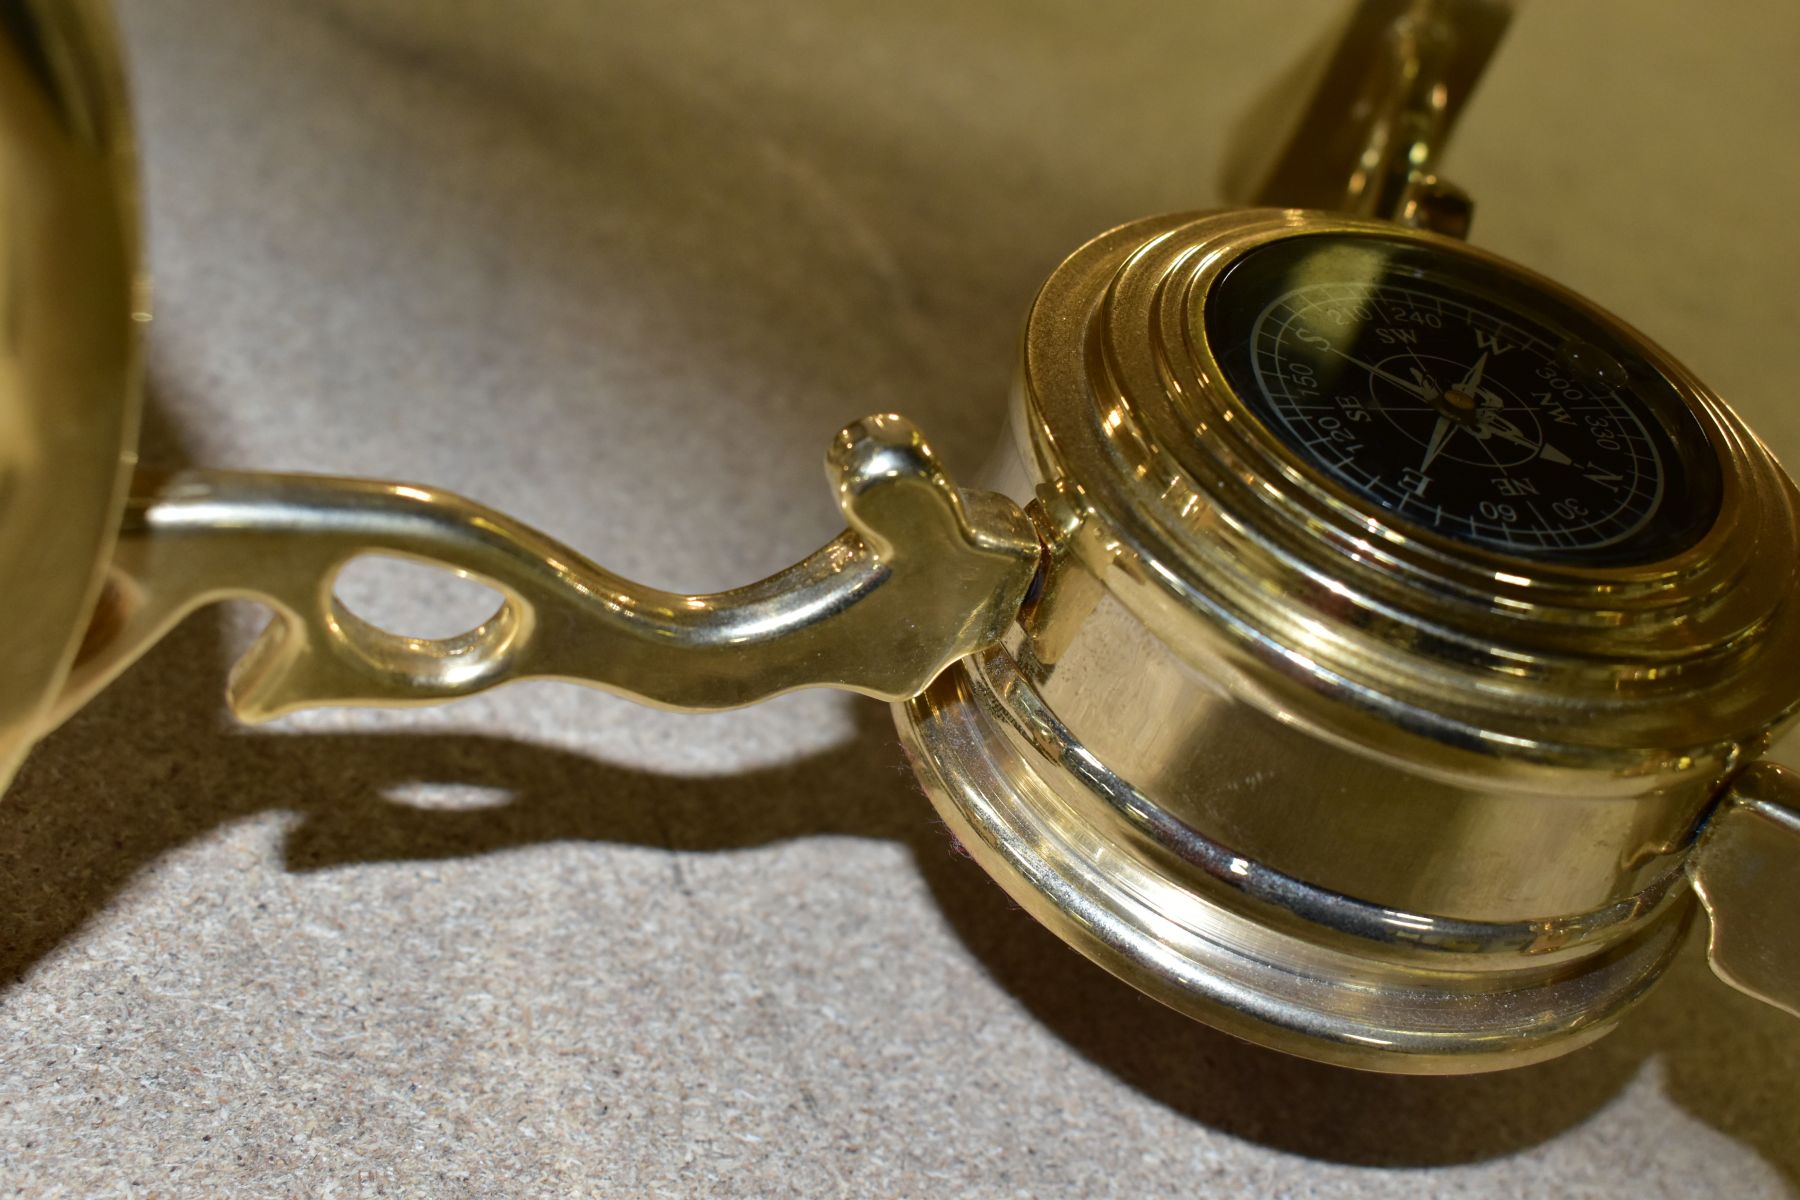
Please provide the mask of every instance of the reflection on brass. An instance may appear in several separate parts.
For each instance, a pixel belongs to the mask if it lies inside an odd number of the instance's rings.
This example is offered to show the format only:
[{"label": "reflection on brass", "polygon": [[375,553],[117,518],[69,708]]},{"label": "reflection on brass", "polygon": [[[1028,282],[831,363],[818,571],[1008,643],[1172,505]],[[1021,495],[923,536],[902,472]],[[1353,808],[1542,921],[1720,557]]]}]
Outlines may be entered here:
[{"label": "reflection on brass", "polygon": [[[1800,819],[1791,776],[1752,760],[1799,705],[1800,492],[1721,400],[1640,335],[1551,282],[1465,245],[1470,198],[1434,173],[1444,139],[1509,15],[1498,0],[1367,0],[1289,131],[1255,137],[1242,195],[1310,207],[1157,217],[1102,234],[1059,266],[1032,308],[1008,432],[981,491],[958,491],[906,420],[871,416],[840,433],[826,462],[848,530],[794,567],[734,592],[686,597],[630,584],[523,524],[443,491],[390,483],[207,471],[131,476],[138,361],[132,173],[112,31],[101,0],[19,0],[0,27],[0,250],[10,283],[0,300],[0,582],[9,605],[0,635],[0,786],[34,740],[92,696],[186,612],[221,597],[254,597],[275,615],[229,680],[232,707],[251,722],[313,704],[431,704],[525,677],[572,679],[673,709],[718,709],[813,685],[888,698],[925,791],[973,856],[1052,931],[1148,994],[1241,1036],[1308,1057],[1375,1070],[1447,1074],[1537,1062],[1599,1037],[1656,981],[1704,900],[1718,972],[1750,993],[1800,1011]],[[1666,378],[1722,474],[1717,518],[1659,561],[1594,566],[1574,555],[1512,556],[1406,525],[1284,442],[1231,386],[1201,311],[1224,273],[1262,246],[1313,234],[1379,236],[1409,255],[1421,247],[1573,312]],[[333,591],[345,564],[369,553],[404,556],[483,581],[503,597],[493,617],[457,638],[402,638],[358,618]],[[1447,391],[1376,368],[1440,412],[1419,471],[1454,438],[1530,440],[1486,399],[1483,353]]]},{"label": "reflection on brass", "polygon": [[1739,775],[1717,807],[1688,862],[1688,874],[1711,919],[1709,959],[1716,973],[1736,988],[1800,1017],[1800,830],[1800,775],[1770,763],[1757,763]]},{"label": "reflection on brass", "polygon": [[[659,706],[697,711],[738,706],[807,686],[835,686],[890,700],[913,695],[951,662],[995,641],[1015,615],[1036,570],[1040,550],[1029,520],[1003,497],[957,492],[912,424],[898,417],[877,415],[846,428],[833,443],[826,466],[850,530],[791,569],[736,591],[687,597],[630,584],[517,521],[447,493],[399,484],[302,476],[191,472],[165,478],[141,475],[134,484],[101,613],[114,633],[89,639],[56,709],[61,714],[79,706],[189,611],[212,600],[244,596],[268,602],[277,616],[232,673],[228,693],[237,716],[252,723],[316,705],[406,705],[446,700],[526,677],[585,682]],[[430,640],[395,636],[355,616],[333,593],[334,580],[352,558],[370,552],[410,557],[482,581],[505,597],[496,615],[460,637]]]}]

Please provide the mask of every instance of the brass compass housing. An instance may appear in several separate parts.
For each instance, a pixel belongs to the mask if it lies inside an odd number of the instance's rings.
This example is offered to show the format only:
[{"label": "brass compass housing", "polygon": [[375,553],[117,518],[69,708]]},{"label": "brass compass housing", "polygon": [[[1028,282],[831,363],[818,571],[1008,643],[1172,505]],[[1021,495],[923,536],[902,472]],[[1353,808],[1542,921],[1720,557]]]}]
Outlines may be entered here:
[{"label": "brass compass housing", "polygon": [[[0,33],[0,234],[12,286],[0,299],[0,570],[10,609],[0,634],[0,786],[30,748],[192,609],[225,597],[258,599],[272,618],[227,684],[233,711],[252,723],[308,706],[433,704],[524,678],[571,679],[672,709],[724,709],[806,686],[838,687],[890,700],[926,791],[968,848],[1022,904],[1080,950],[1176,1008],[1282,1050],[1361,1067],[1418,1073],[1480,1070],[1543,1059],[1597,1037],[1656,979],[1701,901],[1710,910],[1714,967],[1735,985],[1800,1014],[1800,783],[1755,757],[1795,706],[1800,499],[1768,454],[1717,398],[1631,329],[1537,275],[1413,225],[1466,229],[1469,201],[1426,168],[1505,19],[1498,0],[1365,0],[1272,181],[1313,203],[1397,220],[1277,208],[1156,218],[1102,235],[1058,268],[1032,308],[1009,430],[983,491],[956,488],[917,429],[891,413],[852,422],[829,445],[825,469],[847,528],[794,566],[730,592],[684,596],[626,581],[534,529],[451,493],[404,483],[194,469],[171,475],[133,469],[139,356],[133,166],[113,32],[104,0],[21,0]],[[1485,272],[1573,314],[1653,369],[1691,426],[1685,446],[1713,469],[1704,510],[1651,556],[1522,555],[1427,528],[1334,477],[1235,389],[1206,315],[1218,280],[1261,248],[1331,236],[1377,238]],[[503,597],[491,619],[453,639],[400,638],[363,620],[335,595],[341,569],[366,553],[400,555],[484,581]],[[1422,462],[1431,466],[1451,437],[1523,439],[1523,427],[1494,406],[1478,359],[1452,388],[1400,381],[1438,409]],[[1358,112],[1370,127],[1317,142]]]},{"label": "brass compass housing", "polygon": [[[1800,493],[1725,405],[1651,342],[1555,283],[1452,239],[1379,221],[1288,209],[1157,218],[1104,234],[1064,262],[1032,309],[1007,441],[986,482],[1032,508],[1050,557],[1040,591],[1002,645],[962,661],[896,712],[907,746],[940,814],[1021,904],[1090,956],[1175,1007],[1257,1041],[1350,1066],[1458,1072],[1549,1057],[1600,1034],[1658,974],[1692,915],[1683,867],[1696,830],[1726,780],[1795,708]],[[1436,533],[1354,491],[1279,435],[1229,385],[1204,312],[1221,276],[1257,249],[1291,238],[1395,238],[1494,273],[1600,325],[1670,381],[1723,469],[1717,515],[1699,540],[1653,561],[1616,566],[1508,554]]]}]

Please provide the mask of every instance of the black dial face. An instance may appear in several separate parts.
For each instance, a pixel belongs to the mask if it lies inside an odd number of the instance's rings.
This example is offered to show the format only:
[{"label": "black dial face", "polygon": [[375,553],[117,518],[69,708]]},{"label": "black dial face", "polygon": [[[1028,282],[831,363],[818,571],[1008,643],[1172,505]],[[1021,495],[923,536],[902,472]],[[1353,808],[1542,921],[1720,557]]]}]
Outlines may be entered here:
[{"label": "black dial face", "polygon": [[1352,493],[1437,534],[1511,555],[1595,565],[1623,565],[1664,559],[1698,541],[1717,515],[1721,487],[1717,457],[1680,393],[1658,370],[1592,317],[1495,267],[1430,245],[1372,236],[1312,234],[1276,241],[1245,255],[1218,279],[1204,309],[1205,334],[1232,390],[1290,448]]}]

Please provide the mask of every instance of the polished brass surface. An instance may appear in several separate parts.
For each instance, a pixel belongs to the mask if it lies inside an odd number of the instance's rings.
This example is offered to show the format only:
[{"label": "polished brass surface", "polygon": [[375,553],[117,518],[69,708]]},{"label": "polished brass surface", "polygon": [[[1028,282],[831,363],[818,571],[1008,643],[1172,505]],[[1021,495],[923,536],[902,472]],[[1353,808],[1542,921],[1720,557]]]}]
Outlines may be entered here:
[{"label": "polished brass surface", "polygon": [[1715,972],[1732,986],[1800,1017],[1800,872],[1800,774],[1770,763],[1757,763],[1739,775],[1717,807],[1688,862],[1688,874],[1712,921],[1707,953]]},{"label": "polished brass surface", "polygon": [[[55,711],[60,716],[79,706],[185,614],[212,600],[244,596],[268,602],[276,618],[231,674],[229,697],[238,717],[253,722],[314,705],[408,705],[447,700],[521,678],[554,678],[586,683],[664,707],[701,710],[739,706],[809,685],[839,687],[890,700],[915,694],[951,662],[995,641],[1013,618],[1037,569],[1040,548],[1030,522],[1003,497],[956,491],[916,428],[899,417],[875,415],[841,431],[827,456],[827,472],[850,529],[796,566],[748,587],[711,595],[677,595],[632,584],[514,520],[448,493],[406,485],[315,477],[198,472],[136,479],[98,618]],[[396,636],[357,617],[333,593],[339,571],[365,552],[403,556],[450,569],[494,587],[505,599],[494,617],[459,637],[433,640]]]},{"label": "polished brass surface", "polygon": [[131,146],[110,13],[98,0],[41,0],[9,5],[0,58],[0,259],[8,285],[0,291],[0,587],[7,602],[0,628],[0,786],[9,778],[40,729],[76,648],[117,523],[136,425],[137,326],[134,317],[136,230]]},{"label": "polished brass surface", "polygon": [[1466,237],[1473,205],[1467,195],[1435,174],[1444,144],[1511,19],[1513,5],[1507,0],[1364,0],[1349,7],[1346,22],[1280,83],[1240,130],[1227,172],[1226,194],[1245,205],[1298,207],[1382,217],[1457,237]]},{"label": "polished brass surface", "polygon": [[[1575,1046],[1610,1025],[1657,975],[1693,908],[1682,871],[1694,834],[1724,783],[1793,712],[1800,623],[1789,604],[1800,570],[1800,493],[1724,405],[1647,340],[1551,282],[1451,239],[1342,215],[1264,210],[1170,217],[1126,226],[1088,244],[1053,274],[1031,312],[1011,434],[986,482],[1033,506],[1050,553],[1042,590],[1004,646],[966,663],[900,710],[900,724],[938,809],[1011,892],[1072,943],[1171,1005],[1280,1048],[1374,1070],[1465,1071],[1512,1065]],[[1664,561],[1627,569],[1526,562],[1451,542],[1375,511],[1288,449],[1226,387],[1199,313],[1212,284],[1239,257],[1278,238],[1359,233],[1414,237],[1444,253],[1472,256],[1603,321],[1677,383],[1729,475],[1721,517],[1697,546]]]}]

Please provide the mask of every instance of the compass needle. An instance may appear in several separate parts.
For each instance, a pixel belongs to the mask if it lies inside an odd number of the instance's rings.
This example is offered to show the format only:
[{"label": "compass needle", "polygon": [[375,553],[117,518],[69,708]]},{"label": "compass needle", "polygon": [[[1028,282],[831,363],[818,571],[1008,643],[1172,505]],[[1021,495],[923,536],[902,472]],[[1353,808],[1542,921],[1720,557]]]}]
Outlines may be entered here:
[{"label": "compass needle", "polygon": [[1439,417],[1434,427],[1423,459],[1418,468],[1420,479],[1414,490],[1418,494],[1422,494],[1426,483],[1424,476],[1457,427],[1451,417],[1445,415]]},{"label": "compass needle", "polygon": [[1436,398],[1438,394],[1437,390],[1421,377],[1420,381],[1408,381],[1382,368],[1345,353],[1333,347],[1333,352],[1354,365],[1362,368],[1375,376],[1386,380],[1423,399],[1430,400]]}]

